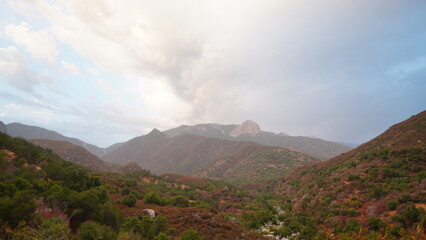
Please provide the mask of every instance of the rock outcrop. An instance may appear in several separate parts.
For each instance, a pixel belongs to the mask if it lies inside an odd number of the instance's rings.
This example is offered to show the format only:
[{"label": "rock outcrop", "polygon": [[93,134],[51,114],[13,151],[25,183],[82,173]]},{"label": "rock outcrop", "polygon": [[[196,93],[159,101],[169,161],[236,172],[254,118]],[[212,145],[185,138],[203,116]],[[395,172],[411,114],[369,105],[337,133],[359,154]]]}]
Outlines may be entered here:
[{"label": "rock outcrop", "polygon": [[152,209],[144,209],[141,211],[145,213],[152,219],[154,219],[156,216],[156,214],[154,210]]},{"label": "rock outcrop", "polygon": [[249,120],[246,120],[240,125],[234,128],[229,134],[229,135],[233,137],[237,137],[241,135],[246,135],[255,136],[261,133],[261,130],[258,124],[253,121]]}]

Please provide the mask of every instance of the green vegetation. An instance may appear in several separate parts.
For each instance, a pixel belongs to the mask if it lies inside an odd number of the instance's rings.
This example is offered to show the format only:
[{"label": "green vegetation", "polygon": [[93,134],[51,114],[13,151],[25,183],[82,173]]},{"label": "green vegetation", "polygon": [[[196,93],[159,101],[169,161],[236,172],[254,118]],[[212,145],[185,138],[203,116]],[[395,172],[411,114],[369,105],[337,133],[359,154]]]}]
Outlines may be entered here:
[{"label": "green vegetation", "polygon": [[[141,183],[136,180],[143,176],[156,177],[145,171],[124,175],[92,172],[84,168],[63,160],[52,152],[33,145],[22,139],[10,137],[0,132],[0,239],[52,239],[65,240],[77,235],[82,240],[96,239],[100,240],[115,239],[144,239],[149,240],[160,239],[164,240],[169,239],[166,218],[160,215],[153,219],[146,216],[140,219],[136,218],[124,218],[110,199],[109,194],[116,192],[123,192],[121,203],[129,207],[134,207],[138,197],[142,196],[153,204],[166,205],[171,204],[181,207],[190,206],[189,198],[200,198],[200,194],[191,189],[184,190],[179,188],[169,192],[165,184],[160,185],[148,184],[145,192],[140,192]],[[120,184],[118,189],[102,182],[106,178],[119,180]],[[173,195],[160,197],[158,192],[166,192]],[[45,214],[53,214],[55,217],[44,220]],[[38,208],[48,209],[47,212],[36,212]],[[216,186],[207,184],[203,187],[210,187],[215,188]],[[177,237],[177,232],[169,231],[173,234]],[[196,204],[208,203],[200,201]]]},{"label": "green vegetation", "polygon": [[201,240],[200,235],[199,237],[198,232],[193,229],[188,229],[188,230],[184,232],[180,235],[179,240]]},{"label": "green vegetation", "polygon": [[115,240],[117,235],[115,231],[110,227],[91,221],[87,221],[87,222],[82,223],[78,230],[78,236],[83,240]]},{"label": "green vegetation", "polygon": [[[300,170],[282,180],[278,185],[284,196],[274,207],[283,209],[285,213],[280,215],[271,210],[267,221],[256,215],[259,210],[254,213],[244,215],[241,221],[244,226],[261,231],[265,231],[279,237],[288,237],[293,235],[295,239],[393,239],[405,236],[425,236],[426,213],[424,209],[416,206],[417,202],[424,207],[424,195],[420,190],[426,165],[426,155],[423,149],[417,148],[405,148],[394,150],[379,147],[370,151],[352,154],[347,160],[331,162],[325,166],[315,165]],[[388,213],[386,211],[396,211],[396,215]],[[300,233],[297,237],[293,234]],[[333,235],[329,235],[332,230]]]}]

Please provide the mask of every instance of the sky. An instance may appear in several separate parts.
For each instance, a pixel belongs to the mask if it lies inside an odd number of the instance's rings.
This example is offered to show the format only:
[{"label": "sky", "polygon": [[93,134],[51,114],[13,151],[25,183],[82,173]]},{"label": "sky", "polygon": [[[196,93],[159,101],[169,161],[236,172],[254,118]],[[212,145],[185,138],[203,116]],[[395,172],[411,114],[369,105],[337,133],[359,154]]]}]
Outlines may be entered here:
[{"label": "sky", "polygon": [[285,133],[296,136],[314,136],[331,141],[361,143],[370,140],[392,125],[426,109],[426,0],[375,0],[365,1],[331,0],[314,1],[308,0],[180,0],[176,1],[120,0],[2,0],[0,4],[0,121],[5,123],[18,122],[42,127],[104,147],[145,134],[155,128],[166,130],[184,124],[189,125],[203,123],[238,124],[248,119],[257,122],[263,130]]}]

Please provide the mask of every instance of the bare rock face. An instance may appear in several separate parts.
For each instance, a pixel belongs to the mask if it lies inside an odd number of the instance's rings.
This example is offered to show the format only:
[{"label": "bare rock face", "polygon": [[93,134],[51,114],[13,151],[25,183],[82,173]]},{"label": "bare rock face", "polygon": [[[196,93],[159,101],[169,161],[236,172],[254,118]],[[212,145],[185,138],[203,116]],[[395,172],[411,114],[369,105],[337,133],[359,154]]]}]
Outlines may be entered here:
[{"label": "bare rock face", "polygon": [[235,137],[246,134],[253,136],[255,136],[261,133],[261,131],[259,125],[253,121],[249,120],[246,120],[240,125],[234,128],[229,134],[230,136]]},{"label": "bare rock face", "polygon": [[156,214],[154,210],[152,209],[144,209],[141,211],[145,213],[152,219],[154,219],[156,216]]}]

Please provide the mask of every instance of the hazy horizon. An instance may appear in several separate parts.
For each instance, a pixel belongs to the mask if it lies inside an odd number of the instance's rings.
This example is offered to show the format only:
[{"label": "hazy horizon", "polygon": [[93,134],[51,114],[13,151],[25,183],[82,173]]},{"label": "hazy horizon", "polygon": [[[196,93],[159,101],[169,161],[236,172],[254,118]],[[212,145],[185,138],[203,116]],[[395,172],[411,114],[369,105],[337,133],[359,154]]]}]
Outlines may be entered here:
[{"label": "hazy horizon", "polygon": [[330,0],[320,1],[220,1],[189,0],[176,2],[160,1],[46,1],[42,0],[26,1],[7,0],[0,2],[0,121],[5,123],[18,122],[41,127],[103,147],[147,133],[156,127],[162,131],[182,125],[193,125],[201,123],[237,124],[249,119],[258,123],[262,130],[287,133],[293,136],[312,136],[336,142],[361,143],[370,140],[391,126],[426,109],[426,1],[379,0],[362,2]]}]

